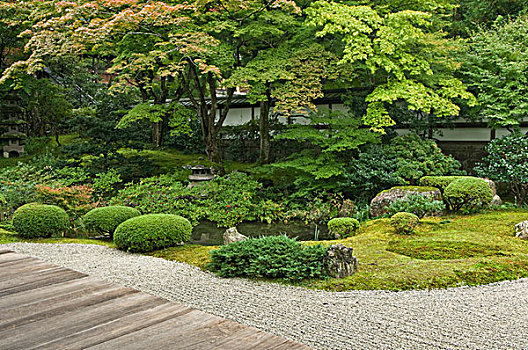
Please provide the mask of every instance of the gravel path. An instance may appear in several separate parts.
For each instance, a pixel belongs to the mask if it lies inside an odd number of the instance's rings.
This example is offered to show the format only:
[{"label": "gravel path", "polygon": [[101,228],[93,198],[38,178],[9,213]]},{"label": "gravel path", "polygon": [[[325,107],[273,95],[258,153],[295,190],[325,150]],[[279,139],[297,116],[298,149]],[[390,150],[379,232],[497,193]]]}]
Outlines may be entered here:
[{"label": "gravel path", "polygon": [[258,283],[242,279],[222,279],[189,265],[156,258],[126,253],[100,246],[71,244],[38,244],[17,243],[0,246],[47,261],[175,301],[306,344],[317,349],[528,349],[528,279],[518,280],[477,287],[454,288],[445,290],[398,292],[374,291],[357,291],[336,293],[310,290],[268,283]]}]

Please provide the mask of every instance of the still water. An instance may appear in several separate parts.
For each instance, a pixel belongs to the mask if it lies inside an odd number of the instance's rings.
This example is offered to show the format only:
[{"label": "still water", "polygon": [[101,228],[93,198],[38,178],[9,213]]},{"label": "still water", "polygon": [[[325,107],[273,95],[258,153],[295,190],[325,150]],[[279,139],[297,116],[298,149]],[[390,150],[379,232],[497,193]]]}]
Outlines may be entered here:
[{"label": "still water", "polygon": [[[250,222],[242,223],[236,226],[239,232],[244,235],[250,237],[257,237],[275,235],[281,235],[285,234],[291,238],[296,238],[300,241],[310,240],[314,240],[315,236],[315,225],[307,225],[301,222],[294,221],[287,224],[281,223],[274,223],[270,224],[258,222]],[[191,238],[190,243],[194,244],[209,245],[221,245],[223,242],[223,234],[227,228],[218,228],[215,223],[205,221],[194,227]],[[318,240],[324,240],[333,239],[328,233],[326,225],[318,225]]]}]

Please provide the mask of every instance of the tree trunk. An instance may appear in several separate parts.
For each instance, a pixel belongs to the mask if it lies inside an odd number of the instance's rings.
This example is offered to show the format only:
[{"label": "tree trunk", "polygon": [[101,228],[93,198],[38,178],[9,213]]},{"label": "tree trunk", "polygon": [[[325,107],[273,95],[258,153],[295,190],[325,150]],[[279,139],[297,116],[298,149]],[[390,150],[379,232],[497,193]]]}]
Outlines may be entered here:
[{"label": "tree trunk", "polygon": [[266,101],[261,101],[260,106],[259,129],[260,142],[259,147],[259,164],[269,164],[270,160],[271,146],[270,142],[269,125],[269,115],[271,103],[270,99],[264,100]]},{"label": "tree trunk", "polygon": [[153,123],[153,137],[152,137],[154,145],[159,148],[163,145],[163,121],[159,121],[161,122],[157,122]]}]

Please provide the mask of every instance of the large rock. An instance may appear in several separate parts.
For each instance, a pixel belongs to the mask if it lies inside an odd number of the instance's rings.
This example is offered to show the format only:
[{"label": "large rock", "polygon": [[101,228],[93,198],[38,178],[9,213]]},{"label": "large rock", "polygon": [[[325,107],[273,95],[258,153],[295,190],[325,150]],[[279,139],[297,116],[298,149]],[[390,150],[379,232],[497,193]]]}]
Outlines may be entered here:
[{"label": "large rock", "polygon": [[353,275],[357,271],[358,267],[358,261],[357,257],[353,256],[353,248],[346,247],[342,244],[337,244],[329,247],[323,260],[324,266],[328,274],[333,277],[337,278],[341,278]]},{"label": "large rock", "polygon": [[[492,194],[494,197],[498,195],[497,194],[496,186],[493,180],[491,180],[487,178],[483,178],[488,184],[492,192]],[[500,197],[499,198],[500,200]]]},{"label": "large rock", "polygon": [[242,241],[248,238],[247,237],[239,233],[236,227],[233,227],[228,229],[224,232],[223,237],[224,245],[227,245],[234,242],[241,241]]},{"label": "large rock", "polygon": [[524,221],[515,225],[516,237],[519,237],[517,238],[528,240],[528,221]]},{"label": "large rock", "polygon": [[499,195],[494,195],[492,201],[490,202],[490,206],[499,206],[503,204],[502,200]]},{"label": "large rock", "polygon": [[400,186],[398,187],[394,187],[380,193],[374,198],[372,200],[370,204],[370,213],[371,217],[379,217],[388,213],[388,209],[391,204],[397,200],[407,198],[411,194],[419,194],[430,197],[433,200],[442,200],[441,191],[437,188],[433,187],[411,186]]}]

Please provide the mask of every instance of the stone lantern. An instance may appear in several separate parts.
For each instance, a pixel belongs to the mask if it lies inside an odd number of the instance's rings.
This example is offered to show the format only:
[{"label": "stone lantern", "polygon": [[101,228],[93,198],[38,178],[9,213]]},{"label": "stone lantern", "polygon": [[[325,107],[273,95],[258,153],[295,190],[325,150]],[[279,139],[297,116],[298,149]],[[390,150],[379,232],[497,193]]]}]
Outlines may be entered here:
[{"label": "stone lantern", "polygon": [[213,180],[215,177],[214,173],[213,175],[211,169],[202,165],[191,166],[192,174],[188,177],[190,181],[189,187],[198,186],[204,183],[205,182]]},{"label": "stone lantern", "polygon": [[5,100],[0,109],[0,125],[7,127],[7,131],[0,135],[0,137],[7,145],[3,146],[3,154],[4,158],[19,157],[24,155],[24,146],[20,143],[26,136],[20,129],[24,122],[21,118],[23,111],[19,100],[15,95],[11,94]]}]

